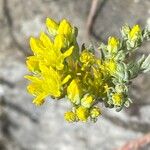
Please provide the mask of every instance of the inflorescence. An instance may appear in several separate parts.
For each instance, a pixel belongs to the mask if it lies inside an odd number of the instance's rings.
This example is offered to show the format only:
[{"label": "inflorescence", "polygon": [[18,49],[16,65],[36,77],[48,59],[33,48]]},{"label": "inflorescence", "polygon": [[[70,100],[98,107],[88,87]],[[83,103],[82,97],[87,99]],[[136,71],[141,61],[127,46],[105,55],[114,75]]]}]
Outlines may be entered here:
[{"label": "inflorescence", "polygon": [[79,121],[86,122],[87,120],[96,121],[101,114],[101,110],[98,105],[98,103],[103,103],[106,108],[114,108],[119,112],[124,106],[128,107],[132,101],[129,97],[129,85],[131,84],[131,80],[136,77],[141,73],[146,72],[150,70],[150,54],[147,58],[143,55],[139,60],[134,60],[130,61],[131,54],[140,47],[143,42],[150,39],[150,30],[146,28],[142,30],[140,26],[136,25],[131,28],[127,25],[123,26],[121,30],[121,39],[114,37],[109,37],[107,44],[101,43],[98,49],[99,56],[96,56],[93,48],[87,48],[83,45],[81,49],[79,47],[77,41],[77,36],[78,32],[76,27],[73,27],[65,18],[58,23],[48,17],[46,20],[47,33],[41,32],[39,38],[30,37],[30,44],[33,55],[28,57],[26,63],[31,75],[27,75],[24,77],[31,81],[27,88],[28,92],[32,94],[35,98],[32,102],[37,106],[41,105],[45,102],[45,98],[50,97],[56,100],[59,100],[63,98],[71,103],[72,108],[64,114],[65,120],[69,122],[75,122]]}]

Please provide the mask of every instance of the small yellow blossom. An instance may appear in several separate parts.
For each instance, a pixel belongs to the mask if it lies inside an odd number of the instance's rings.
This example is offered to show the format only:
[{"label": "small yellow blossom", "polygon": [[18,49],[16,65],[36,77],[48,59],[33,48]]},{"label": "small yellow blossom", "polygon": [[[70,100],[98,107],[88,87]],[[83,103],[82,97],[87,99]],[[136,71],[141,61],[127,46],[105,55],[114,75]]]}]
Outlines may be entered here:
[{"label": "small yellow blossom", "polygon": [[70,111],[69,111],[65,113],[64,116],[65,120],[71,123],[71,122],[75,122],[76,120],[76,114],[74,112]]},{"label": "small yellow blossom", "polygon": [[80,95],[81,93],[78,83],[76,79],[73,79],[69,85],[67,89],[67,93],[68,97],[72,103],[77,104],[81,103],[80,102]]},{"label": "small yellow blossom", "polygon": [[116,106],[121,106],[121,105],[123,101],[123,97],[122,93],[114,93],[112,96],[113,104]]},{"label": "small yellow blossom", "polygon": [[109,51],[109,52],[113,54],[113,53],[117,53],[117,52],[119,45],[119,40],[117,38],[113,37],[109,37],[108,42],[108,46],[107,47]]},{"label": "small yellow blossom", "polygon": [[90,108],[94,102],[94,100],[92,96],[90,95],[85,95],[81,100],[81,105],[87,108]]},{"label": "small yellow blossom", "polygon": [[96,118],[101,115],[101,111],[100,108],[96,107],[94,107],[90,109],[90,114],[91,118]]},{"label": "small yellow blossom", "polygon": [[60,90],[62,85],[61,81],[61,77],[52,67],[48,68],[45,66],[41,65],[40,67],[41,73],[42,71],[42,76],[40,78],[32,76],[24,76],[31,81],[31,83],[28,87],[28,89],[29,93],[30,93],[36,96],[37,98],[32,102],[35,103],[37,105],[42,104],[38,101],[42,101],[43,97],[44,97],[44,98],[48,96],[48,95],[56,97],[59,97],[61,94]]},{"label": "small yellow blossom", "polygon": [[[37,39],[33,38],[30,39],[30,43],[31,49],[32,49],[34,53],[37,58],[36,59],[43,64],[45,64],[47,66],[51,66],[58,69],[58,70],[62,70],[64,66],[64,59],[72,54],[74,48],[73,46],[68,49],[63,53],[62,54],[61,49],[62,47],[60,46],[64,46],[62,44],[58,43],[57,36],[56,37],[54,43],[50,42],[50,41],[46,35],[42,37],[42,41]],[[43,32],[42,34],[44,34]],[[48,40],[49,42],[47,42]],[[35,57],[34,58],[35,60]]]},{"label": "small yellow blossom", "polygon": [[130,32],[129,33],[129,38],[134,41],[135,40],[137,39],[139,34],[141,34],[141,29],[139,25],[134,25]]},{"label": "small yellow blossom", "polygon": [[89,116],[89,109],[86,108],[82,106],[78,107],[76,110],[76,114],[79,120],[85,122],[86,122]]},{"label": "small yellow blossom", "polygon": [[112,60],[107,60],[104,62],[104,66],[106,70],[111,74],[109,75],[113,75],[117,70],[117,62],[115,60],[111,59]]},{"label": "small yellow blossom", "polygon": [[80,61],[83,63],[95,62],[94,61],[94,55],[86,50],[85,50],[81,53],[80,57]]},{"label": "small yellow blossom", "polygon": [[85,50],[81,52],[80,57],[80,61],[82,62],[82,66],[81,70],[85,70],[87,68],[85,67],[90,67],[95,61],[94,55],[88,51],[86,50]]},{"label": "small yellow blossom", "polygon": [[72,27],[70,23],[65,19],[61,20],[60,23],[58,23],[53,20],[49,18],[47,18],[46,21],[46,25],[50,34],[54,37],[57,35],[61,35],[65,36],[65,38],[69,39],[66,41],[70,43],[72,42],[74,37],[76,36],[74,27]]}]

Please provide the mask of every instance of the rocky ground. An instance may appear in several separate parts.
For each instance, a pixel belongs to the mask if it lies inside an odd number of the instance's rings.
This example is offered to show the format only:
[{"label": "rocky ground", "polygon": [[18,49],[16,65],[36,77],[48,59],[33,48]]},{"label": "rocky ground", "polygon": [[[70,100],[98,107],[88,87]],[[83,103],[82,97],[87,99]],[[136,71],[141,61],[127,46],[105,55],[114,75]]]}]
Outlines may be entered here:
[{"label": "rocky ground", "polygon": [[[36,36],[44,27],[45,18],[49,16],[58,20],[64,18],[68,19],[79,28],[79,43],[88,42],[98,43],[101,40],[105,41],[109,35],[119,35],[119,29],[123,24],[127,23],[131,25],[137,23],[144,27],[146,24],[150,24],[150,0],[126,0],[122,1],[118,0],[101,0],[102,4],[98,8],[97,15],[95,20],[91,37],[87,39],[85,27],[87,18],[91,3],[91,0],[0,0],[0,150],[84,150],[112,150],[121,146],[132,139],[140,137],[150,131],[150,101],[149,97],[150,81],[150,73],[139,76],[133,83],[131,90],[131,96],[134,100],[134,104],[130,108],[119,113],[116,113],[115,110],[103,110],[103,116],[94,124],[90,123],[82,124],[83,123],[69,124],[63,120],[63,114],[68,105],[62,100],[57,103],[49,99],[46,104],[39,108],[36,107],[31,103],[32,97],[26,93],[26,87],[27,83],[23,77],[27,72],[25,65],[25,58],[29,52],[28,40],[31,35]],[[150,53],[150,43],[145,43],[143,47],[138,51],[138,55]],[[142,148],[144,150],[150,150],[150,144]]]}]

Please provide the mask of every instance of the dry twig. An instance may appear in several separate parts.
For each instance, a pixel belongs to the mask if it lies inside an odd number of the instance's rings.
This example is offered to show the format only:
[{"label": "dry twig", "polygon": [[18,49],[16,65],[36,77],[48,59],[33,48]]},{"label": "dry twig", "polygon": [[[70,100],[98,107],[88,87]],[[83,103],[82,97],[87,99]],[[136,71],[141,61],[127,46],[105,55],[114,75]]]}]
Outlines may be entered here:
[{"label": "dry twig", "polygon": [[142,137],[134,140],[127,143],[122,147],[117,150],[138,150],[144,146],[150,143],[150,133],[149,133],[147,134],[146,134]]},{"label": "dry twig", "polygon": [[92,2],[90,10],[88,17],[86,26],[87,30],[87,34],[90,35],[92,29],[95,16],[97,10],[98,0],[92,0]]}]

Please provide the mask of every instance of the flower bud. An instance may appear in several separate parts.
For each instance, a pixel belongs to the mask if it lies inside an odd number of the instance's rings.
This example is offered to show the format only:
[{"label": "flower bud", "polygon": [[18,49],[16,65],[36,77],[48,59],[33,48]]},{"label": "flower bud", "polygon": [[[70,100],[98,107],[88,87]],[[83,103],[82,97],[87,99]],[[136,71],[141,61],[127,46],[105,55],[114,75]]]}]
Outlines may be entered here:
[{"label": "flower bud", "polygon": [[116,106],[121,106],[121,105],[123,101],[123,97],[122,93],[114,93],[112,96],[113,104]]},{"label": "flower bud", "polygon": [[78,107],[76,110],[76,114],[79,120],[85,122],[86,122],[89,116],[89,109],[86,108],[82,106]]},{"label": "flower bud", "polygon": [[90,96],[86,95],[81,99],[81,105],[87,108],[90,108],[94,101],[93,97],[89,95]]},{"label": "flower bud", "polygon": [[109,37],[108,42],[108,46],[107,47],[110,54],[118,53],[117,52],[117,51],[119,47],[119,40],[117,38],[113,37]]},{"label": "flower bud", "polygon": [[94,108],[91,108],[90,113],[91,118],[97,118],[100,114],[101,116],[101,112],[100,108],[96,107],[92,107]]},{"label": "flower bud", "polygon": [[69,111],[65,113],[64,116],[65,120],[71,123],[71,122],[75,122],[76,121],[76,117],[75,113],[71,112],[73,111]]}]

